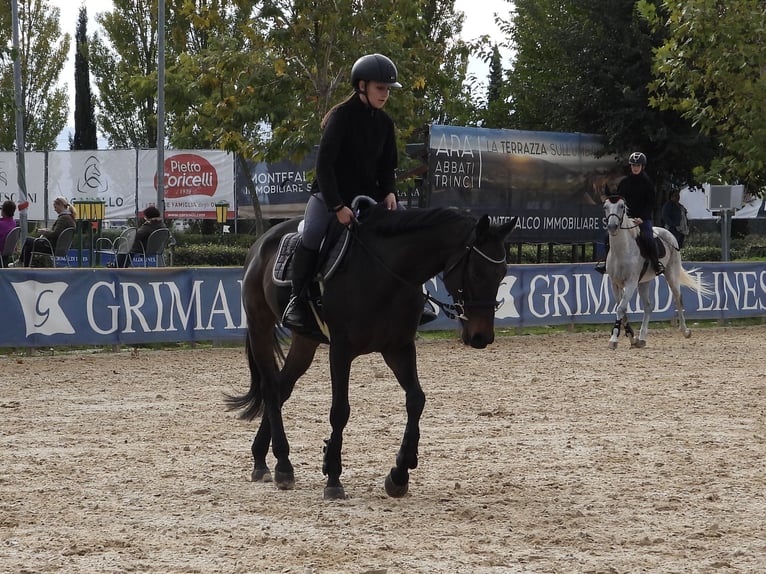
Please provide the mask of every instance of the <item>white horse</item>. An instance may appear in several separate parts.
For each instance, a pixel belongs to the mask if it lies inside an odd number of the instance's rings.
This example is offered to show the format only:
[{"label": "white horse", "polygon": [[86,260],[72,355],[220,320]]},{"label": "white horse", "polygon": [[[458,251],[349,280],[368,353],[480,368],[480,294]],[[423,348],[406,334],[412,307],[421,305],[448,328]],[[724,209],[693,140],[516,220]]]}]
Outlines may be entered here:
[{"label": "white horse", "polygon": [[[645,347],[650,316],[654,306],[652,287],[652,281],[655,277],[654,271],[648,260],[641,253],[637,239],[639,235],[639,226],[634,220],[626,216],[626,205],[623,197],[613,196],[606,200],[603,207],[606,220],[610,246],[606,261],[606,271],[611,281],[613,293],[617,302],[615,323],[613,327],[609,345],[611,349],[616,349],[622,326],[630,340],[631,347]],[[687,339],[691,336],[691,331],[686,325],[680,286],[686,286],[701,294],[710,294],[709,289],[700,281],[694,277],[682,267],[677,241],[669,231],[655,226],[653,235],[664,243],[665,253],[659,260],[665,265],[664,275],[673,297],[680,330]],[[638,338],[635,338],[633,330],[628,321],[627,308],[637,288],[643,308],[643,318]]]}]

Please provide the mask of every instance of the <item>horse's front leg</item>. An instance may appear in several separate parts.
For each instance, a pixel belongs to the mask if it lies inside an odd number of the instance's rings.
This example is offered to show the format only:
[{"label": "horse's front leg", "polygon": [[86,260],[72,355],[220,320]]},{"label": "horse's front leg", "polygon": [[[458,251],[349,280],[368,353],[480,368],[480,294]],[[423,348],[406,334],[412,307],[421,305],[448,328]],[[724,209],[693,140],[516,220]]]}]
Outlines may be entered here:
[{"label": "horse's front leg", "polygon": [[616,319],[613,325],[609,342],[609,348],[613,350],[617,348],[622,327],[624,323],[626,327],[626,336],[628,333],[629,325],[627,322],[627,302],[625,296],[625,291],[624,287],[617,286],[613,281],[613,293],[614,297],[617,302],[615,309]]},{"label": "horse's front leg", "polygon": [[330,362],[332,385],[332,402],[330,411],[331,435],[327,441],[324,450],[323,473],[327,478],[324,494],[324,499],[328,500],[337,499],[345,499],[346,495],[340,479],[342,471],[342,461],[341,456],[343,440],[343,432],[350,416],[350,408],[348,392],[351,358],[345,350],[341,350],[339,345],[331,344],[330,349]]},{"label": "horse's front leg", "polygon": [[418,467],[418,450],[420,435],[419,423],[425,404],[425,396],[419,383],[415,345],[411,342],[396,351],[383,353],[384,360],[391,369],[405,393],[406,400],[407,420],[401,445],[396,458],[396,466],[392,468],[385,480],[385,488],[388,495],[394,497],[402,497],[408,492],[409,470]]}]

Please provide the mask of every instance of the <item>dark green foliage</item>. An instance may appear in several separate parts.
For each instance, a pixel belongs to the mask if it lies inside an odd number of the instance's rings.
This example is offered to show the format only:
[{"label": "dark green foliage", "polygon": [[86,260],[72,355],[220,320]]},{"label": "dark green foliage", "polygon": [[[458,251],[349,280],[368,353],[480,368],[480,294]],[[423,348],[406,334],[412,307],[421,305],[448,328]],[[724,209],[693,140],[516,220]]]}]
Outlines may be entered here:
[{"label": "dark green foliage", "polygon": [[517,0],[511,33],[518,49],[515,66],[510,75],[510,89],[514,105],[514,127],[520,129],[594,133],[604,135],[608,153],[623,157],[637,148],[649,157],[648,171],[660,188],[657,208],[664,202],[667,187],[693,181],[693,169],[711,157],[714,145],[677,112],[659,110],[650,106],[648,87],[652,79],[653,49],[662,44],[665,31],[652,32],[643,18],[636,12],[634,0],[614,0],[584,3],[578,0]]},{"label": "dark green foliage", "polygon": [[74,112],[75,128],[75,133],[70,145],[72,150],[94,150],[98,148],[93,96],[91,91],[87,31],[87,11],[84,6],[80,8],[75,40],[75,61],[74,65],[75,81],[75,108]]}]

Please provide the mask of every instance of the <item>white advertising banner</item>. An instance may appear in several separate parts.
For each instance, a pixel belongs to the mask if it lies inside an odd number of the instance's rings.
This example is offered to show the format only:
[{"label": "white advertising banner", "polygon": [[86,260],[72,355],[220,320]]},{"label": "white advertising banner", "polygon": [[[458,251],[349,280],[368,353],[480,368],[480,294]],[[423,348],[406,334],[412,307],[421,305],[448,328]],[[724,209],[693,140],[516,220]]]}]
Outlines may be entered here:
[{"label": "white advertising banner", "polygon": [[105,201],[105,220],[134,218],[136,214],[136,150],[79,150],[77,151],[49,151],[48,166],[49,218],[55,217],[52,207],[53,199],[57,196],[63,196],[71,202],[90,199],[100,199]]},{"label": "white advertising banner", "polygon": [[[26,152],[24,156],[26,192],[29,203],[26,219],[34,221],[43,221],[45,217],[45,152]],[[0,203],[7,200],[12,200],[18,205],[24,201],[20,191],[18,183],[17,160],[15,152],[0,152]],[[20,218],[17,211],[16,219]]]},{"label": "white advertising banner", "polygon": [[[234,192],[234,155],[223,151],[207,150],[164,150],[164,183],[163,187],[164,217],[171,219],[183,218],[204,219],[216,219],[215,203],[223,201],[229,202],[228,218],[233,218],[235,213]],[[138,207],[141,212],[146,206],[157,204],[157,154],[155,149],[139,150],[138,159]]]}]

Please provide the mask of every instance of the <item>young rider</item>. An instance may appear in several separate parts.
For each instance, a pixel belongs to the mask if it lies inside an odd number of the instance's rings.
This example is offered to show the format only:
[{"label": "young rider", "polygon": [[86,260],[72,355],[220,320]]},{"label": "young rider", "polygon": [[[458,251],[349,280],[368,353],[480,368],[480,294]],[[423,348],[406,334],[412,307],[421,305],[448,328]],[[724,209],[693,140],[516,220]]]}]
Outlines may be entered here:
[{"label": "young rider", "polygon": [[383,110],[392,88],[402,87],[397,80],[397,70],[391,59],[377,53],[363,56],[354,63],[351,73],[352,94],[329,111],[322,120],[323,132],[320,141],[316,164],[316,175],[305,211],[303,233],[293,259],[292,295],[282,318],[282,324],[299,332],[313,330],[314,323],[308,304],[308,288],[315,271],[320,245],[328,225],[334,218],[343,225],[348,226],[355,216],[349,206],[356,196],[365,195],[396,210],[395,171],[398,160],[396,139],[393,120]]},{"label": "young rider", "polygon": [[[640,233],[645,242],[652,267],[656,275],[664,273],[664,266],[659,260],[656,243],[653,234],[653,213],[655,205],[655,186],[645,171],[647,160],[645,155],[641,152],[633,152],[630,156],[628,161],[631,173],[619,182],[616,195],[623,197],[630,217],[634,218],[640,229]],[[595,268],[602,274],[605,270],[605,261],[599,263]],[[608,254],[609,244],[607,238],[606,249]]]}]

